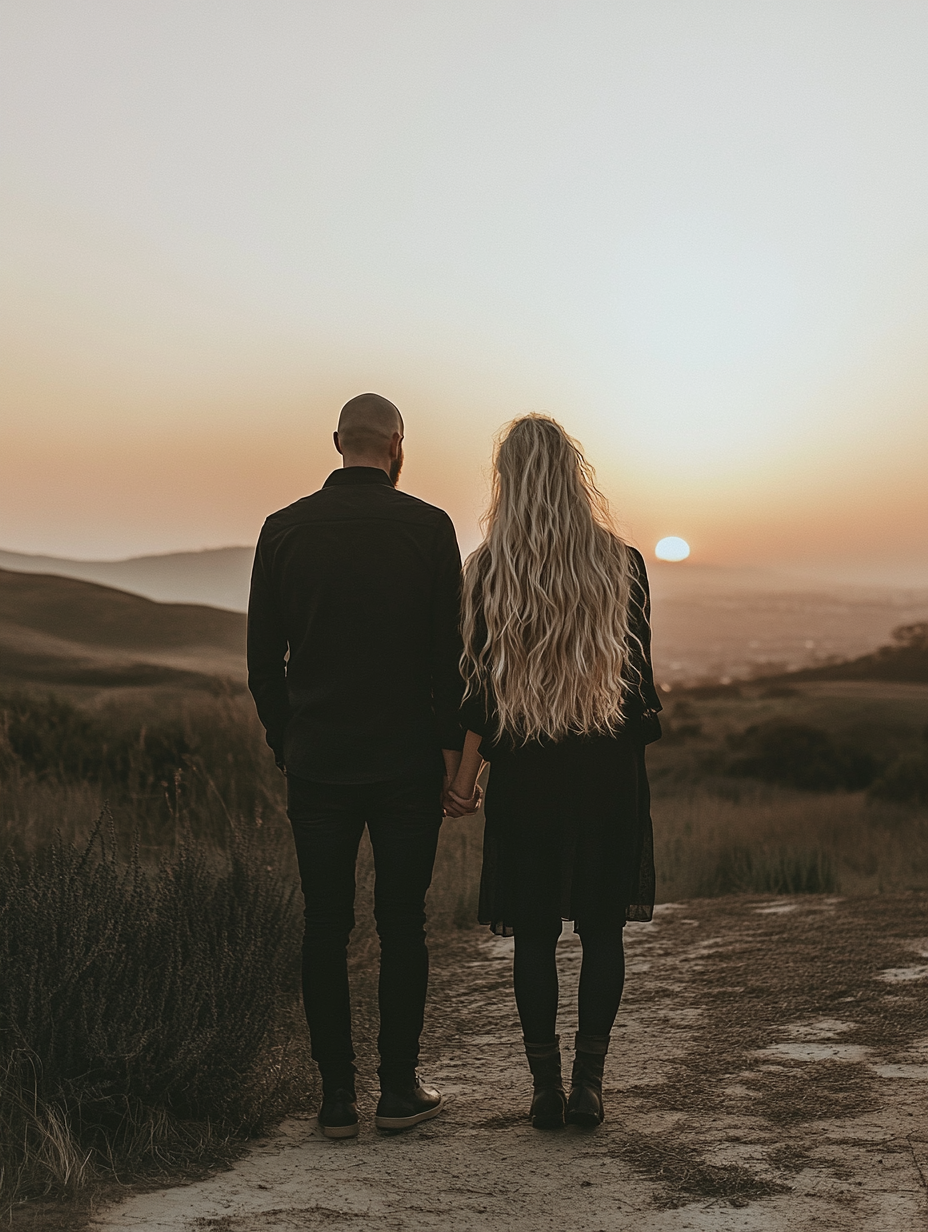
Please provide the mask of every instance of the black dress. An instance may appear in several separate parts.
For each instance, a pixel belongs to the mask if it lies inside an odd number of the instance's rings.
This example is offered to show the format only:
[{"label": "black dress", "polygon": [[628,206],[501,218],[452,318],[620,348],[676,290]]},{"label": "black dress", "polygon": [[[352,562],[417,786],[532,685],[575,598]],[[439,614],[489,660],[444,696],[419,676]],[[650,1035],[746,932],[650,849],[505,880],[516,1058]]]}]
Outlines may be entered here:
[{"label": "black dress", "polygon": [[660,737],[660,703],[654,685],[650,657],[649,593],[644,560],[631,548],[635,577],[632,588],[630,618],[633,641],[632,666],[639,685],[623,707],[624,723],[612,733],[519,743],[497,734],[492,704],[484,698],[468,697],[462,708],[462,726],[483,736],[481,753],[491,766],[485,801],[485,824],[479,919],[496,933],[510,936],[517,927],[543,926],[558,918],[575,921],[575,927],[651,919],[655,886],[649,786],[645,766],[645,745]]}]

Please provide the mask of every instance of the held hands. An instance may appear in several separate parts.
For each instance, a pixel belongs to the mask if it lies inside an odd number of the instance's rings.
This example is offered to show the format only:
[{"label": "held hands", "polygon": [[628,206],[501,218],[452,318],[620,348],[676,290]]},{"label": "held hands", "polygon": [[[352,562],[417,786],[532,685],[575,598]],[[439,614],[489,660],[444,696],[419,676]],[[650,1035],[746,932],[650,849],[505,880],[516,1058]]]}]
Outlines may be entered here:
[{"label": "held hands", "polygon": [[445,817],[456,818],[475,813],[480,808],[483,797],[483,790],[479,785],[473,784],[470,796],[466,795],[468,784],[461,784],[457,778],[449,785],[447,778],[444,783],[442,799],[443,810]]},{"label": "held hands", "polygon": [[476,784],[484,764],[480,751],[481,735],[467,730],[463,751],[443,750],[446,774],[443,787],[442,800],[444,815],[453,819],[474,813],[482,806],[483,790]]}]

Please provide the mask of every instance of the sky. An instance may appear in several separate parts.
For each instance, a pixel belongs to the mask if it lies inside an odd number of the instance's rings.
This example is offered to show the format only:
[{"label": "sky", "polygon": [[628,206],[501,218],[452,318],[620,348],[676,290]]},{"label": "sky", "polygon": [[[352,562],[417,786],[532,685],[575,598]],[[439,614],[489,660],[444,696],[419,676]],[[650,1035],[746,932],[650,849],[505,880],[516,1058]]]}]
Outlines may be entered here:
[{"label": "sky", "polygon": [[660,536],[682,535],[697,562],[928,574],[928,8],[923,0],[566,0],[1,0],[0,11],[3,410],[0,431],[0,548],[100,558],[253,542],[265,515],[317,487],[338,463],[329,438],[341,403],[370,388],[396,401],[407,420],[405,489],[450,510],[465,549],[477,543],[495,432],[523,411],[549,411],[583,444],[627,536],[649,553]]}]

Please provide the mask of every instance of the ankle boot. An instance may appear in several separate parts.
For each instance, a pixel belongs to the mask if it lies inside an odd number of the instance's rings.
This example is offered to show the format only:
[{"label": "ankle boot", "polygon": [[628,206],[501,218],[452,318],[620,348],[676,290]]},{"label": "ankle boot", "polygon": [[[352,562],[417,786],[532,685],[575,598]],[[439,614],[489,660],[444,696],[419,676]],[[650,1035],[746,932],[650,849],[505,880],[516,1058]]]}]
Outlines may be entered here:
[{"label": "ankle boot", "polygon": [[599,1125],[604,1119],[602,1095],[602,1084],[605,1060],[610,1036],[587,1036],[577,1033],[576,1038],[576,1055],[572,1070],[571,1087],[567,1103],[566,1119],[568,1124],[591,1128]]},{"label": "ankle boot", "polygon": [[558,1035],[551,1044],[536,1044],[523,1041],[532,1076],[534,1090],[530,1113],[532,1125],[538,1129],[557,1129],[564,1125],[566,1099],[561,1073],[561,1061]]}]

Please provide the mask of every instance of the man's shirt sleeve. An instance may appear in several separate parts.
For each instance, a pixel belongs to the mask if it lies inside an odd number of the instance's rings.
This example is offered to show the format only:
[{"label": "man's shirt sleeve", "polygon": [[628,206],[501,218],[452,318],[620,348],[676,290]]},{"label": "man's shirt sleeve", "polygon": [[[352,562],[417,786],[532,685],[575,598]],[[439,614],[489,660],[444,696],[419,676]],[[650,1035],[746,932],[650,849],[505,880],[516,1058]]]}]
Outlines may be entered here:
[{"label": "man's shirt sleeve", "polygon": [[247,637],[248,685],[254,699],[259,717],[266,731],[267,742],[273,751],[278,765],[283,765],[284,738],[291,715],[286,678],[286,659],[288,643],[278,599],[272,587],[267,568],[267,544],[263,530],[256,551],[252,575],[248,612]]},{"label": "man's shirt sleeve", "polygon": [[433,640],[432,685],[433,704],[440,744],[443,749],[463,749],[464,735],[459,716],[463,687],[460,666],[462,643],[460,631],[461,558],[451,518],[446,518],[439,532],[433,610]]}]

